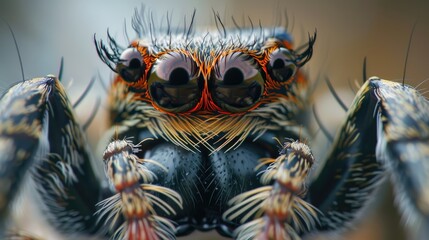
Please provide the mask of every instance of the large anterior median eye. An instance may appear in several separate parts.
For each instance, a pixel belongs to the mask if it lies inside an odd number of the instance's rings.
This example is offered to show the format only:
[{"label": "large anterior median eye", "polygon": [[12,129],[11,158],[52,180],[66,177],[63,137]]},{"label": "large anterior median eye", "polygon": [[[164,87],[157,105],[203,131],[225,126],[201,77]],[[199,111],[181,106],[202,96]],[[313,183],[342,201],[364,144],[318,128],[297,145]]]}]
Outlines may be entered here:
[{"label": "large anterior median eye", "polygon": [[166,111],[175,113],[184,112],[194,107],[198,102],[201,96],[201,89],[198,84],[198,70],[196,64],[193,59],[183,53],[175,52],[169,52],[159,57],[153,66],[148,81],[149,91],[154,104],[158,107]]},{"label": "large anterior median eye", "polygon": [[210,84],[210,91],[214,101],[220,108],[233,113],[246,111],[256,105],[262,95],[264,88],[264,80],[260,73],[258,65],[252,57],[246,54],[239,52],[235,52],[228,55],[221,57],[216,64],[214,70],[214,74],[212,74]]},{"label": "large anterior median eye", "polygon": [[126,81],[132,83],[132,82],[136,82],[140,79],[143,74],[145,69],[145,65],[142,59],[142,57],[140,53],[137,49],[133,48],[129,48],[125,50],[124,50],[120,56],[119,62],[116,67],[116,72]]},{"label": "large anterior median eye", "polygon": [[284,82],[288,80],[293,76],[295,75],[297,68],[297,67],[294,61],[294,57],[292,53],[288,50],[285,48],[279,48],[272,52],[270,58],[268,70],[271,77],[273,79],[280,82]]}]

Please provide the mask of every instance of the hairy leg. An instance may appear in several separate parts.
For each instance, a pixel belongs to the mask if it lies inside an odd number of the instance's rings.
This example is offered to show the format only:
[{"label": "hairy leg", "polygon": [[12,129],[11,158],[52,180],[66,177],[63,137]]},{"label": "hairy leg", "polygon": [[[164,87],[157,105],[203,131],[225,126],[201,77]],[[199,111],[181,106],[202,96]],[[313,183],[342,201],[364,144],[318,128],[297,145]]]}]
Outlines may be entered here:
[{"label": "hairy leg", "polygon": [[0,104],[1,113],[0,122],[0,141],[4,143],[0,149],[1,162],[0,181],[7,182],[0,187],[0,197],[3,201],[0,207],[0,219],[3,224],[7,217],[7,213],[21,184],[24,177],[30,170],[34,181],[43,203],[42,207],[51,223],[60,231],[71,234],[82,233],[93,234],[99,231],[100,226],[95,215],[97,210],[96,203],[100,201],[102,192],[99,182],[92,170],[87,143],[82,131],[75,119],[71,105],[60,82],[54,76],[48,76],[44,78],[32,79],[13,86],[2,98]]}]

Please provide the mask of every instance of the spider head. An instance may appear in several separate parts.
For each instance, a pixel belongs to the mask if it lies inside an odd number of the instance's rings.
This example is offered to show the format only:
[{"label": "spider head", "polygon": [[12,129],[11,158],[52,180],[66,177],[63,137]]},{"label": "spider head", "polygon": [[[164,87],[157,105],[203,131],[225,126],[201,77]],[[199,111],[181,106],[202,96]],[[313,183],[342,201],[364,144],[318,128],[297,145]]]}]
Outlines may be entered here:
[{"label": "spider head", "polygon": [[[216,136],[229,136],[228,139],[234,139],[238,137],[246,138],[250,133],[246,133],[245,127],[257,134],[267,130],[254,130],[263,125],[267,125],[267,129],[280,129],[281,123],[271,122],[269,116],[275,106],[290,115],[287,120],[293,120],[294,115],[303,104],[301,100],[302,91],[306,86],[306,80],[299,70],[311,57],[315,37],[310,37],[305,49],[300,53],[294,51],[287,34],[280,34],[267,38],[269,30],[256,34],[251,31],[232,32],[227,36],[209,33],[190,39],[181,35],[149,41],[140,40],[132,42],[129,47],[120,51],[113,39],[110,39],[110,50],[101,42],[96,42],[99,55],[117,75],[111,90],[111,110],[114,123],[135,118],[152,132],[157,132],[156,127],[171,132],[167,137],[170,141],[180,135],[179,130],[188,134],[192,137],[179,138],[178,142],[193,145],[207,142]],[[157,121],[156,125],[147,123],[151,121]]]}]

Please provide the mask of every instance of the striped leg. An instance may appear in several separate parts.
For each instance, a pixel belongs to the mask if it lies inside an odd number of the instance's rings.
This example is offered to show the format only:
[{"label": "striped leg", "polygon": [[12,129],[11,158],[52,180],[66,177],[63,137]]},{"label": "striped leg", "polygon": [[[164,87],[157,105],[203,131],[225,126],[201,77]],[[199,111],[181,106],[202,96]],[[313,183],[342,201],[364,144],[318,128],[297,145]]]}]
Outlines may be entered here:
[{"label": "striped leg", "polygon": [[[237,239],[257,239],[261,240],[266,239],[300,239],[299,234],[309,230],[316,225],[317,219],[317,210],[301,198],[305,195],[305,188],[304,184],[309,171],[314,162],[314,159],[307,145],[299,142],[286,142],[280,155],[277,159],[262,159],[261,165],[270,164],[262,176],[260,181],[267,186],[255,189],[237,196],[229,202],[234,206],[224,213],[224,218],[231,220],[238,218],[242,225],[236,231]],[[252,217],[254,220],[247,222]]]},{"label": "striped leg", "polygon": [[321,224],[317,228],[321,230],[332,230],[342,227],[355,218],[356,214],[372,196],[371,194],[384,174],[384,170],[390,173],[397,197],[397,201],[403,212],[409,220],[422,223],[424,227],[429,228],[429,102],[414,89],[401,84],[379,79],[374,77],[367,81],[359,92],[348,112],[348,116],[336,139],[328,159],[321,173],[309,188],[309,201],[323,213],[320,217]]},{"label": "striped leg", "polygon": [[[106,167],[106,172],[117,194],[99,203],[101,207],[100,212],[101,216],[107,216],[111,221],[109,228],[116,229],[113,239],[142,240],[175,239],[175,228],[172,222],[166,218],[159,216],[156,211],[162,211],[162,213],[168,215],[175,214],[175,208],[158,196],[163,195],[166,200],[170,200],[177,206],[182,207],[182,199],[179,194],[174,191],[167,188],[151,184],[156,177],[154,173],[147,168],[146,163],[154,164],[167,171],[163,166],[156,162],[148,159],[140,159],[135,155],[139,150],[139,145],[135,145],[131,142],[127,140],[118,140],[110,143],[105,151],[103,156]],[[124,217],[124,222],[119,224],[120,217]]]},{"label": "striped leg", "polygon": [[101,190],[99,181],[93,173],[88,152],[86,140],[72,113],[72,108],[59,81],[51,76],[43,78],[33,79],[14,85],[2,98],[0,102],[0,225],[5,225],[8,211],[21,184],[28,170],[32,171],[37,190],[40,194],[46,214],[53,225],[60,231],[73,234],[82,233],[92,234],[99,230],[96,215],[96,204],[101,198]]}]

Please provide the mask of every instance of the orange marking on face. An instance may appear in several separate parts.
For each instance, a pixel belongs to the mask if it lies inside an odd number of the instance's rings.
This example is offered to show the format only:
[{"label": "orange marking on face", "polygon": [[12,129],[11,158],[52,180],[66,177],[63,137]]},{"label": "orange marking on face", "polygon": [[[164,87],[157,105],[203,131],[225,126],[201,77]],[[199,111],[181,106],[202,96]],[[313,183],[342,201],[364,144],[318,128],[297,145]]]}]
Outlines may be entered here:
[{"label": "orange marking on face", "polygon": [[[257,108],[262,104],[270,103],[281,97],[288,97],[283,94],[279,94],[277,91],[283,88],[288,89],[288,86],[294,83],[303,84],[307,83],[307,80],[302,73],[298,70],[295,75],[285,82],[280,82],[271,78],[267,68],[270,58],[271,53],[280,47],[284,47],[288,49],[292,49],[292,44],[287,41],[282,41],[274,40],[269,43],[267,47],[259,51],[246,49],[229,49],[218,54],[211,51],[212,61],[208,63],[204,62],[198,55],[198,51],[189,51],[185,49],[176,49],[168,50],[154,54],[150,54],[148,47],[141,45],[138,41],[134,41],[131,46],[136,48],[141,54],[146,68],[142,77],[136,82],[132,83],[124,81],[120,76],[116,76],[113,86],[120,81],[128,86],[137,90],[133,100],[138,101],[142,101],[150,103],[153,107],[159,111],[172,115],[201,114],[200,115],[214,113],[232,115],[242,115]],[[170,52],[179,52],[191,58],[195,63],[198,69],[197,76],[203,78],[201,97],[195,106],[185,112],[176,113],[172,113],[158,106],[151,97],[147,80],[151,70],[157,59],[163,55]],[[209,89],[209,83],[211,74],[213,74],[213,70],[221,58],[236,52],[240,52],[249,55],[259,64],[261,73],[265,79],[264,90],[262,94],[261,99],[246,111],[234,113],[224,110],[216,104]]]}]

